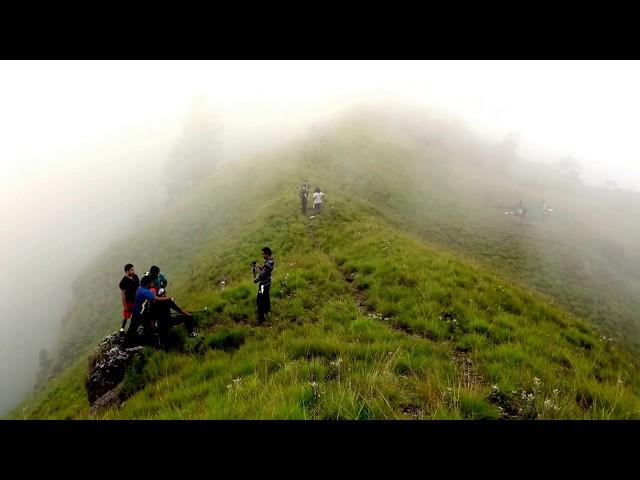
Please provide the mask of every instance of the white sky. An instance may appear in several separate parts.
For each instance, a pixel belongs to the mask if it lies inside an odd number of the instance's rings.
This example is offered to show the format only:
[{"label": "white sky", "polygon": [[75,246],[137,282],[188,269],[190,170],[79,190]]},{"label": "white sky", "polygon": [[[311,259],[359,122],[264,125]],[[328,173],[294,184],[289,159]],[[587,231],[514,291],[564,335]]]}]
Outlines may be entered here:
[{"label": "white sky", "polygon": [[624,186],[640,190],[640,146],[636,140],[640,101],[640,61],[441,61],[419,62],[395,61],[209,61],[2,61],[0,65],[0,161],[3,171],[0,187],[23,180],[37,171],[45,174],[58,167],[52,153],[100,139],[133,125],[153,129],[181,111],[196,92],[206,93],[222,111],[240,117],[249,110],[264,118],[276,114],[280,120],[318,110],[337,100],[347,101],[369,94],[395,94],[424,103],[446,107],[463,115],[474,128],[500,135],[513,129],[522,133],[525,147],[537,149],[540,155],[574,155],[585,167],[587,179],[602,180],[606,177],[614,179]]}]

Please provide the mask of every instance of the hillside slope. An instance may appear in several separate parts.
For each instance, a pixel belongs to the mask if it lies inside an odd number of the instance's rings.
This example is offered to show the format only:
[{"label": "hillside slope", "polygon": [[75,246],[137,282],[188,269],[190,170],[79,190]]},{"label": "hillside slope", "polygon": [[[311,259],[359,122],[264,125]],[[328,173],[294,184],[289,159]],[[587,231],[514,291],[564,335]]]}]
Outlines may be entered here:
[{"label": "hillside slope", "polygon": [[[87,356],[98,338],[118,327],[118,292],[93,293],[105,277],[119,279],[121,265],[132,260],[140,270],[155,262],[169,275],[170,291],[186,309],[209,311],[200,316],[201,338],[187,340],[179,328],[176,348],[169,352],[148,351],[148,362],[130,370],[126,386],[132,395],[120,409],[101,413],[99,418],[639,418],[640,407],[638,367],[629,352],[516,280],[511,275],[529,262],[531,272],[537,271],[531,255],[512,255],[519,250],[528,252],[523,235],[507,233],[514,225],[499,224],[472,242],[465,237],[473,223],[463,205],[474,200],[454,198],[451,175],[451,165],[434,167],[439,157],[426,155],[411,139],[380,133],[357,121],[260,159],[253,164],[219,172],[125,241],[113,246],[81,277],[76,287],[77,302],[68,315],[58,376],[14,412],[13,418],[87,418],[89,414],[83,385]],[[248,264],[266,243],[274,249],[277,265],[272,293],[273,313],[268,327],[253,327],[255,293]],[[314,219],[298,213],[297,185],[304,178],[328,191],[325,213]],[[503,242],[488,249],[502,257],[502,263],[470,260],[475,246],[484,252],[492,239]],[[417,165],[427,169],[430,175],[417,177]],[[492,267],[503,267],[499,276]]]}]

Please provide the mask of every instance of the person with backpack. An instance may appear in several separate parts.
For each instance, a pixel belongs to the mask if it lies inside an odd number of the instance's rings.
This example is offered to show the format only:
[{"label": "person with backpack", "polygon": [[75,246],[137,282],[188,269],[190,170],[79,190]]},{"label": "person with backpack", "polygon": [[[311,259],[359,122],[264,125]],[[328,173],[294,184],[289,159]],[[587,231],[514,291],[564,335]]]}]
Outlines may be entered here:
[{"label": "person with backpack", "polygon": [[313,194],[313,205],[314,211],[318,216],[321,212],[322,201],[325,194],[321,191],[320,187],[316,187],[315,191]]},{"label": "person with backpack", "polygon": [[[275,264],[274,260],[272,256],[272,250],[268,247],[264,247],[262,250],[262,254],[265,261],[264,265],[261,265],[254,262],[254,283],[258,283],[257,306],[257,321],[258,325],[263,324],[271,309],[270,296],[271,277]],[[256,268],[259,272],[256,278],[255,276]]]},{"label": "person with backpack", "polygon": [[121,291],[121,296],[123,308],[123,321],[120,330],[120,335],[124,334],[127,322],[132,316],[135,299],[135,295],[140,283],[139,279],[135,272],[135,267],[129,263],[124,266],[125,274],[118,285]]}]

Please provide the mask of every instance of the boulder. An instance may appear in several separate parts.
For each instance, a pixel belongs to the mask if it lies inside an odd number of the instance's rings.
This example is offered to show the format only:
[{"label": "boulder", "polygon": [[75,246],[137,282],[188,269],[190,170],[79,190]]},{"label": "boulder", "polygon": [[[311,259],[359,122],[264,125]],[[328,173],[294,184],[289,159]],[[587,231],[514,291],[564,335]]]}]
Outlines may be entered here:
[{"label": "boulder", "polygon": [[87,379],[85,384],[89,402],[94,413],[100,408],[111,406],[120,403],[120,388],[125,376],[126,370],[136,356],[142,355],[143,347],[125,348],[124,340],[117,332],[106,337],[98,346],[96,350],[89,360],[89,367]]}]

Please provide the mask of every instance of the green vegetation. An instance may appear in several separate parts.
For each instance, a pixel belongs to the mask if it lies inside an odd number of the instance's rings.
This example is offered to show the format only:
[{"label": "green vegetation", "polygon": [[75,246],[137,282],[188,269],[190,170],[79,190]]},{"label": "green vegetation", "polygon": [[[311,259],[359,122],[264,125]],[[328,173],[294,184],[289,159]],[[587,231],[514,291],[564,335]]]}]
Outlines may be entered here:
[{"label": "green vegetation", "polygon": [[[168,351],[147,350],[146,362],[130,367],[123,390],[130,396],[120,408],[103,411],[94,418],[117,419],[495,419],[499,418],[584,419],[640,418],[640,388],[638,367],[629,351],[557,304],[565,299],[595,295],[596,288],[585,279],[577,286],[568,272],[570,257],[555,270],[531,252],[536,241],[544,242],[548,233],[505,221],[500,210],[479,234],[481,218],[489,218],[486,205],[469,211],[480,189],[467,179],[471,171],[454,176],[456,161],[444,165],[437,149],[430,152],[414,140],[375,125],[350,121],[323,135],[262,158],[257,164],[270,166],[270,173],[243,166],[220,170],[122,243],[113,246],[80,279],[75,290],[79,300],[67,317],[62,354],[58,358],[58,375],[12,414],[12,418],[90,418],[84,385],[87,357],[97,339],[118,327],[117,283],[122,264],[132,260],[140,271],[155,262],[168,274],[170,292],[183,307],[198,312],[200,337],[187,339],[180,326],[174,333],[174,348]],[[276,261],[272,298],[273,311],[266,327],[255,327],[255,290],[249,266],[266,243],[273,249]],[[310,218],[299,213],[298,184],[304,177],[324,188],[328,200],[320,217]],[[96,297],[95,286],[105,278],[114,278],[114,292]],[[549,256],[565,251],[561,240],[549,248]],[[564,274],[567,285],[555,290]]]}]

